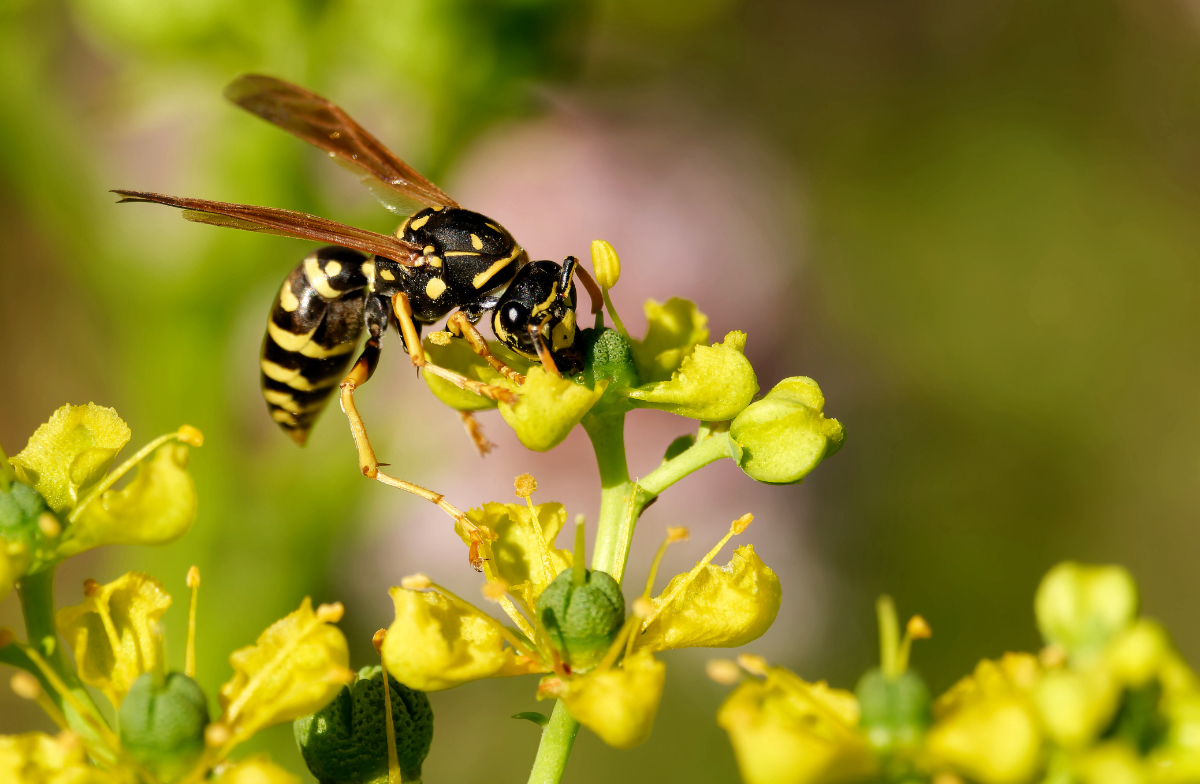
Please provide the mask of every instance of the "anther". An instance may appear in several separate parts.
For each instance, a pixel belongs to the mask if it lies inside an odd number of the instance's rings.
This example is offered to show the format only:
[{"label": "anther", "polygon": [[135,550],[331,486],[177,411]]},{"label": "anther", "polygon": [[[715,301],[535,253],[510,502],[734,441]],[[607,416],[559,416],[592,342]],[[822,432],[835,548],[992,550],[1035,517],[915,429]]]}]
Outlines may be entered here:
[{"label": "anther", "polygon": [[759,655],[745,653],[737,655],[737,663],[742,669],[751,674],[761,677],[765,677],[769,665],[766,659]]},{"label": "anther", "polygon": [[377,653],[381,655],[382,647],[387,635],[387,629],[381,628],[375,632],[372,638],[372,644]]},{"label": "anther", "polygon": [[184,424],[178,429],[176,434],[179,441],[190,446],[197,447],[202,447],[204,440],[203,433],[198,429],[192,426]]},{"label": "anther", "polygon": [[745,531],[745,530],[754,519],[754,515],[750,513],[746,513],[741,517],[733,522],[731,526],[731,530],[734,535],[738,535]]},{"label": "anther", "polygon": [[506,595],[508,588],[508,584],[500,579],[495,582],[490,582],[481,587],[481,593],[487,601],[497,602]]},{"label": "anther", "polygon": [[411,590],[421,590],[430,588],[433,584],[432,580],[427,575],[420,573],[404,577],[401,581],[401,586],[406,589]]},{"label": "anther", "polygon": [[36,678],[27,672],[17,672],[12,677],[10,681],[10,686],[13,692],[19,697],[26,700],[37,700],[42,694],[42,689],[40,684]]},{"label": "anther", "polygon": [[50,538],[56,538],[62,533],[62,526],[58,519],[52,513],[47,511],[40,514],[37,520],[37,524],[40,531],[46,536]]},{"label": "anther", "polygon": [[734,661],[727,659],[711,659],[706,664],[705,670],[708,677],[715,682],[724,685],[733,685],[741,679],[741,670]]},{"label": "anther", "polygon": [[85,597],[89,597],[93,596],[100,591],[101,585],[93,579],[89,578],[84,580],[83,589],[83,593]]},{"label": "anther", "polygon": [[211,748],[218,748],[225,745],[230,740],[231,734],[229,729],[226,725],[219,723],[212,723],[207,726],[204,733],[206,745]]},{"label": "anther", "polygon": [[319,605],[315,613],[317,620],[326,623],[335,623],[341,620],[344,614],[344,606],[339,602]]},{"label": "anther", "polygon": [[912,639],[927,639],[932,637],[932,629],[926,620],[921,615],[914,615],[907,623],[906,631]]},{"label": "anther", "polygon": [[428,337],[431,343],[441,346],[447,346],[451,344],[453,335],[447,331],[436,331],[429,334]]},{"label": "anther", "polygon": [[669,526],[666,528],[667,534],[667,543],[671,544],[681,542],[689,541],[690,537],[690,531],[685,527],[675,527]]},{"label": "anther", "polygon": [[528,501],[532,495],[537,489],[537,480],[530,474],[526,473],[517,477],[514,482],[516,495]]},{"label": "anther", "polygon": [[643,597],[638,597],[632,604],[632,611],[634,615],[641,619],[649,618],[654,612],[654,607],[651,601]]}]

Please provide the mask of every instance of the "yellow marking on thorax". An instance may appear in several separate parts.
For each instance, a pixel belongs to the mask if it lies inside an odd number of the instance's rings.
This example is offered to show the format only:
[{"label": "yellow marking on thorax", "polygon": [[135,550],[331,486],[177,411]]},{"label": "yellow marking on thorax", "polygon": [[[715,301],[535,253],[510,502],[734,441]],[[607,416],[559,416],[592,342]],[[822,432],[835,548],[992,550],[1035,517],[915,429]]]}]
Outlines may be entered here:
[{"label": "yellow marking on thorax", "polygon": [[428,262],[431,267],[438,268],[442,268],[442,259],[437,256],[428,256]]},{"label": "yellow marking on thorax", "polygon": [[395,236],[402,239],[404,234],[406,231],[412,218],[410,216],[403,221],[403,223],[396,229]]},{"label": "yellow marking on thorax", "polygon": [[361,269],[362,274],[367,278],[369,286],[373,289],[375,281],[376,271],[375,261],[373,260],[362,262]]},{"label": "yellow marking on thorax", "polygon": [[341,293],[329,286],[328,277],[325,272],[321,269],[317,259],[313,256],[309,256],[304,263],[304,269],[305,275],[309,283],[323,296],[329,299],[336,299],[341,296]]},{"label": "yellow marking on thorax", "polygon": [[470,236],[471,238],[473,248],[477,251],[481,251],[483,248],[483,243],[481,239],[478,235],[472,233]]},{"label": "yellow marking on thorax", "polygon": [[432,278],[427,283],[425,291],[426,295],[432,300],[436,300],[446,291],[446,284],[441,278]]},{"label": "yellow marking on thorax", "polygon": [[432,254],[437,249],[432,245],[426,245],[423,250],[423,253],[427,255]]},{"label": "yellow marking on thorax", "polygon": [[453,256],[478,256],[482,254],[472,251],[451,251],[443,254],[448,257]]},{"label": "yellow marking on thorax", "polygon": [[521,252],[521,248],[517,245],[510,255],[495,262],[486,270],[473,277],[472,284],[475,289],[480,289],[496,274],[506,266],[514,261]]},{"label": "yellow marking on thorax", "polygon": [[336,261],[328,261],[323,268],[327,276],[332,277],[339,275],[342,270],[342,264]]},{"label": "yellow marking on thorax", "polygon": [[384,280],[391,281],[395,280],[395,276],[391,271],[386,269],[379,270],[379,274]]},{"label": "yellow marking on thorax", "polygon": [[501,227],[491,222],[485,222],[485,226],[486,225],[494,230],[498,233],[504,234]]},{"label": "yellow marking on thorax", "polygon": [[411,222],[410,228],[415,231],[421,229],[428,221],[431,216],[427,215],[423,217]]},{"label": "yellow marking on thorax", "polygon": [[268,320],[268,334],[275,343],[286,351],[293,352],[298,351],[308,343],[316,331],[316,327],[302,334],[293,333],[279,326],[272,320]]},{"label": "yellow marking on thorax", "polygon": [[291,289],[290,277],[289,280],[285,281],[280,291],[280,306],[287,312],[293,312],[298,309],[300,303],[298,299],[293,293]]}]

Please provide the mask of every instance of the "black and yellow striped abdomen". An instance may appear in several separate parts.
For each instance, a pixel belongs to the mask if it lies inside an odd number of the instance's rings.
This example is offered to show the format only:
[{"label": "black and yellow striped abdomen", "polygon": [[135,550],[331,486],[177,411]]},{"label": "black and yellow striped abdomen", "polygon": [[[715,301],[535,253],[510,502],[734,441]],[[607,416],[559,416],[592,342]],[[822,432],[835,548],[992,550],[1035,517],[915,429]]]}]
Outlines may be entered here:
[{"label": "black and yellow striped abdomen", "polygon": [[363,311],[368,285],[373,277],[373,262],[362,253],[330,245],[316,250],[291,272],[274,300],[261,353],[262,389],[272,418],[301,446],[305,443],[316,419],[329,401],[349,367],[363,327]]}]

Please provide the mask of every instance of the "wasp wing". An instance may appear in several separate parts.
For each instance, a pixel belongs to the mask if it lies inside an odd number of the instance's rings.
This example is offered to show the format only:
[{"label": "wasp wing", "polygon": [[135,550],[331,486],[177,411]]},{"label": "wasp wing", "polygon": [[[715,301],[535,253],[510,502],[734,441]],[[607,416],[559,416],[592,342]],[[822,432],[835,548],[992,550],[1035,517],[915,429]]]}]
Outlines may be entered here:
[{"label": "wasp wing", "polygon": [[296,85],[269,76],[250,74],[239,77],[225,88],[224,95],[230,101],[330,154],[337,161],[357,175],[362,183],[391,210],[399,214],[409,215],[413,202],[432,207],[444,206],[457,207],[457,203],[398,157],[358,124],[341,108],[324,98]]},{"label": "wasp wing", "polygon": [[324,242],[388,258],[407,266],[414,266],[421,252],[421,248],[388,235],[384,235],[352,227],[327,219],[288,210],[187,198],[179,198],[157,193],[115,190],[122,197],[121,202],[146,202],[162,204],[184,210],[184,217],[191,221],[294,238]]}]

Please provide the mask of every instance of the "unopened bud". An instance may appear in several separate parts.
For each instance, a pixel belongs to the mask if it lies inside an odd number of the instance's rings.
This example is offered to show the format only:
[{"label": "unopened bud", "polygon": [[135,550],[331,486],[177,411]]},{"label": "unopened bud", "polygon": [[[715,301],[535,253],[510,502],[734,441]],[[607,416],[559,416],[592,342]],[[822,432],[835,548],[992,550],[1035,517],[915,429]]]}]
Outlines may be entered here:
[{"label": "unopened bud", "polygon": [[38,516],[37,523],[39,530],[46,536],[50,538],[56,538],[61,534],[62,526],[58,519],[52,513],[47,511]]},{"label": "unopened bud", "polygon": [[327,623],[335,623],[341,620],[344,614],[344,606],[339,602],[319,605],[315,614],[319,621]]},{"label": "unopened bud", "polygon": [[426,575],[422,573],[419,573],[404,577],[401,581],[401,586],[406,589],[411,590],[422,590],[430,588],[433,584],[431,579]]},{"label": "unopened bud", "polygon": [[42,693],[41,687],[37,679],[29,673],[23,672],[17,672],[11,677],[10,684],[12,690],[18,697],[28,700],[36,700]]},{"label": "unopened bud", "polygon": [[724,685],[732,685],[738,682],[741,677],[741,671],[736,662],[728,659],[712,659],[707,662],[705,670],[708,677],[715,682]]},{"label": "unopened bud", "polygon": [[767,660],[761,656],[753,654],[740,654],[737,658],[737,662],[740,667],[751,674],[761,677],[766,675],[768,664]]},{"label": "unopened bud", "polygon": [[621,270],[619,257],[613,247],[606,240],[592,240],[591,247],[591,257],[596,280],[602,289],[608,290],[614,287],[619,279]]},{"label": "unopened bud", "polygon": [[750,513],[746,513],[731,524],[731,530],[734,535],[738,535],[742,533],[754,519],[754,515]]}]

